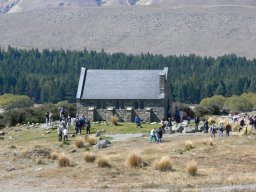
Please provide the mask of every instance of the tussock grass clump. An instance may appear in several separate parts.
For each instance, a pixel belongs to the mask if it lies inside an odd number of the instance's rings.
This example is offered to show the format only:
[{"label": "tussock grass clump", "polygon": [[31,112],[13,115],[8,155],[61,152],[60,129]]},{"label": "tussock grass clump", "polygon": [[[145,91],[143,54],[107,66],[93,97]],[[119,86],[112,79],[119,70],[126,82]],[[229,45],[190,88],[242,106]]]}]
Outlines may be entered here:
[{"label": "tussock grass clump", "polygon": [[75,141],[75,144],[77,148],[80,148],[84,147],[84,141],[82,137],[77,137]]},{"label": "tussock grass clump", "polygon": [[29,153],[28,149],[24,149],[20,152],[19,157],[22,158],[27,158],[27,157]]},{"label": "tussock grass clump", "polygon": [[210,138],[208,142],[210,146],[213,146],[214,144],[214,142],[212,138]]},{"label": "tussock grass clump", "polygon": [[118,125],[118,122],[119,118],[115,115],[111,117],[111,121],[113,125]]},{"label": "tussock grass clump", "polygon": [[88,162],[92,163],[93,162],[96,160],[96,156],[92,153],[85,153],[84,158],[85,161]]},{"label": "tussock grass clump", "polygon": [[39,157],[37,159],[36,157],[36,162],[38,165],[43,164],[44,164],[44,162],[43,158]]},{"label": "tussock grass clump", "polygon": [[191,161],[187,163],[187,168],[186,166],[188,174],[194,176],[196,175],[197,171],[197,162],[193,160],[191,160]]},{"label": "tussock grass clump", "polygon": [[59,153],[55,151],[56,152],[52,152],[50,155],[50,158],[53,160],[59,159],[58,158],[60,154]]},{"label": "tussock grass clump", "polygon": [[155,165],[155,169],[159,170],[160,171],[167,171],[172,169],[172,165],[171,161],[169,157],[162,157],[161,160],[156,162]]},{"label": "tussock grass clump", "polygon": [[86,142],[90,144],[91,145],[95,145],[97,142],[97,138],[94,136],[88,135],[90,136],[86,137]]},{"label": "tussock grass clump", "polygon": [[[238,131],[240,127],[240,126],[239,122],[236,122],[234,126],[233,124],[232,131],[237,132],[238,132]],[[231,123],[230,125],[232,125]]]},{"label": "tussock grass clump", "polygon": [[107,168],[111,167],[111,165],[109,159],[105,156],[101,156],[98,160],[97,162],[98,166],[98,167],[102,168],[109,167]]},{"label": "tussock grass clump", "polygon": [[127,167],[132,168],[139,168],[144,167],[144,163],[145,164],[140,156],[133,153],[134,154],[129,155],[127,159],[125,165],[126,163]]},{"label": "tussock grass clump", "polygon": [[208,145],[213,146],[215,144],[212,138],[208,138],[210,139],[204,139],[202,143],[205,145]]},{"label": "tussock grass clump", "polygon": [[193,142],[191,140],[187,140],[186,142],[185,140],[185,149],[187,150],[191,150],[193,147]]},{"label": "tussock grass clump", "polygon": [[63,153],[59,155],[58,159],[58,163],[59,167],[70,167],[71,166],[71,162],[68,156]]}]

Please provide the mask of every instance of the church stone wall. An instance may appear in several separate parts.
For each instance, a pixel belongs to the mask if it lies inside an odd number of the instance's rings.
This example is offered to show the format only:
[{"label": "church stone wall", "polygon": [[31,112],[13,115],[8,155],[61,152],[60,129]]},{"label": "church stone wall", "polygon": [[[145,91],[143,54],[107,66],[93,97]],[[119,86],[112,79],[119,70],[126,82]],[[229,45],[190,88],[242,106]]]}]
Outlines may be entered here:
[{"label": "church stone wall", "polygon": [[163,118],[165,113],[166,103],[164,99],[160,100],[121,100],[123,101],[115,100],[79,100],[77,103],[77,112],[79,116],[83,114],[93,121],[110,121],[112,116],[117,115],[121,121],[129,122],[133,122],[136,114],[138,114],[143,121],[148,122],[159,122]]}]

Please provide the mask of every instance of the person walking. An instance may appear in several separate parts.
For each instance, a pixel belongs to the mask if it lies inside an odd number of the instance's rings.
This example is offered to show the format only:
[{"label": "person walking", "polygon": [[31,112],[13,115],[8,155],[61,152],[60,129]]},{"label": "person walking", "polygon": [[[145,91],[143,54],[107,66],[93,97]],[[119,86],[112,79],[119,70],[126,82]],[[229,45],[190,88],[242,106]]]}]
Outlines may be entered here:
[{"label": "person walking", "polygon": [[180,109],[179,114],[180,123],[184,122],[183,121],[184,113],[182,110],[183,109]]},{"label": "person walking", "polygon": [[67,142],[68,140],[68,129],[66,127],[63,131],[64,138],[64,142]]},{"label": "person walking", "polygon": [[157,142],[160,143],[162,142],[163,128],[161,127],[159,127],[157,131]]},{"label": "person walking", "polygon": [[141,120],[138,114],[136,114],[135,121],[136,127],[139,128],[139,127],[142,128],[141,124]]},{"label": "person walking", "polygon": [[157,141],[157,139],[155,133],[155,128],[153,128],[150,133],[150,139],[149,143],[152,143],[153,137],[156,143]]}]

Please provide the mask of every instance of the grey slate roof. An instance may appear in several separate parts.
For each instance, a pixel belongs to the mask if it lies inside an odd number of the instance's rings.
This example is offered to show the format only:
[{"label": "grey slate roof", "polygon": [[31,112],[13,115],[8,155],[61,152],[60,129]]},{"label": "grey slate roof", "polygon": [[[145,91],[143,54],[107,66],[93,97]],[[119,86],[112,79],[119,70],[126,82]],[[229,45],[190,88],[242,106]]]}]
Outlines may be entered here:
[{"label": "grey slate roof", "polygon": [[81,71],[77,94],[77,99],[160,99],[164,98],[164,93],[160,94],[159,83],[159,75],[166,75],[167,78],[168,67],[163,70],[87,70],[83,67]]}]

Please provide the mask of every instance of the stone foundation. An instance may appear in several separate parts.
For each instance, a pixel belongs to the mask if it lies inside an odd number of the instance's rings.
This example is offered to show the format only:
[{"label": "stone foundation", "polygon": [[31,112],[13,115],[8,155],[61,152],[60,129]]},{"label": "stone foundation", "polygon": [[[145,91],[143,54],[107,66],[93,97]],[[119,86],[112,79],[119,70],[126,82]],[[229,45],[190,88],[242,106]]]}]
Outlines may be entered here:
[{"label": "stone foundation", "polygon": [[[111,121],[111,119],[114,115],[118,116],[120,121],[129,122],[134,122],[134,120],[137,113],[143,121],[146,122],[159,122],[163,117],[164,119],[165,113],[164,100],[159,100],[153,101],[155,100],[145,101],[137,101],[139,100],[134,101],[128,100],[130,101],[125,101],[117,102],[120,104],[121,102],[122,106],[118,108],[114,107],[116,101],[112,100],[113,101],[102,101],[100,102],[106,104],[105,108],[100,108],[101,104],[97,106],[97,101],[81,101],[77,102],[77,111],[80,116],[83,114],[89,119],[92,121]],[[141,103],[143,103],[143,106],[142,105]]]}]

